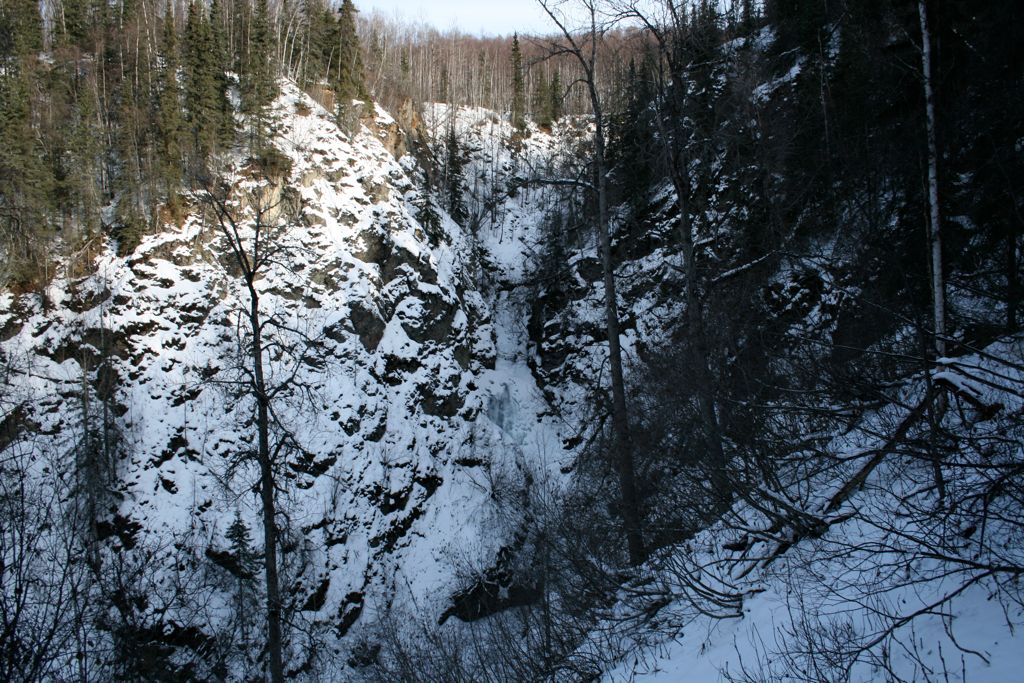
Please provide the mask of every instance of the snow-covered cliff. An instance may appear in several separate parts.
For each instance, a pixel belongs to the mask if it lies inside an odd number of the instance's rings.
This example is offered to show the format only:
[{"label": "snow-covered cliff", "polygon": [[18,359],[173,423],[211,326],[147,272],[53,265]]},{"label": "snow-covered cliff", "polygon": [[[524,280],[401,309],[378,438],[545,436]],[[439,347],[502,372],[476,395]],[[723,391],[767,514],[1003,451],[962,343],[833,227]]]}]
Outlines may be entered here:
[{"label": "snow-covered cliff", "polygon": [[[582,588],[591,605],[565,605],[575,589],[532,584],[531,533],[545,532],[543,514],[572,512],[572,506],[531,507],[569,491],[588,447],[601,438],[608,380],[601,269],[582,194],[545,181],[582,174],[588,146],[588,121],[563,118],[550,130],[518,131],[490,110],[426,104],[420,140],[407,140],[401,127],[379,107],[353,135],[291,82],[282,82],[268,134],[276,152],[261,162],[238,151],[219,160],[217,183],[184,195],[182,209],[126,256],[111,243],[66,260],[43,294],[0,293],[0,387],[0,503],[14,488],[28,505],[25,584],[35,594],[65,595],[67,547],[96,549],[82,580],[106,598],[92,647],[155,658],[149,670],[176,670],[183,680],[245,680],[260,675],[263,622],[259,580],[262,527],[253,398],[247,387],[250,298],[217,215],[216,193],[236,211],[239,243],[254,244],[253,211],[269,208],[272,244],[255,285],[266,327],[264,356],[278,456],[276,471],[289,674],[320,680],[354,680],[406,626],[415,648],[502,635],[498,649],[529,641],[535,623],[512,635],[473,627],[504,608],[553,601],[571,626],[557,653],[567,670],[605,680],[712,680],[723,673],[777,680],[804,666],[798,648],[880,633],[893,624],[869,616],[876,605],[926,617],[893,626],[894,642],[919,649],[849,663],[855,679],[869,680],[887,667],[912,680],[918,666],[951,673],[940,646],[965,655],[962,670],[983,680],[1003,680],[1018,664],[992,586],[979,580],[928,614],[929,605],[960,586],[942,572],[973,566],[920,560],[920,548],[895,543],[872,520],[899,520],[908,539],[932,538],[932,488],[917,486],[923,464],[875,459],[907,436],[923,440],[926,381],[946,381],[955,393],[970,375],[973,399],[944,413],[947,433],[966,436],[951,467],[1011,467],[1010,446],[987,450],[977,445],[1019,437],[1019,340],[1003,341],[927,376],[914,369],[892,384],[893,398],[852,407],[814,432],[800,420],[788,436],[821,450],[814,469],[781,467],[771,487],[753,480],[747,499],[699,520],[705,527],[669,528],[645,567],[609,570],[612,584]],[[684,319],[685,265],[676,236],[676,197],[656,182],[634,211],[613,213],[612,227],[627,370],[658,354],[673,381],[669,337]],[[798,260],[775,264],[754,296],[778,335],[796,341],[810,329],[835,332],[843,292],[828,268]],[[450,129],[457,141],[466,219],[458,225],[423,188],[441,168]],[[681,432],[664,441],[637,433],[649,479],[677,474],[700,447]],[[681,487],[676,498],[651,498],[651,519],[680,527],[680,508],[705,490]],[[617,526],[613,485],[584,511]],[[641,433],[675,417],[667,413],[633,414]],[[732,226],[724,219],[705,243],[723,250]],[[869,555],[877,568],[900,570],[865,581],[860,564]],[[1019,563],[1021,543],[1010,524],[1004,554]],[[455,646],[432,663],[443,669],[465,655]],[[464,657],[479,664],[494,654],[492,641]],[[762,257],[716,276],[723,281],[767,261]],[[967,521],[957,553],[969,554],[972,531]],[[598,564],[618,540],[591,551]],[[899,517],[914,497],[918,517]],[[68,530],[96,543],[68,543]],[[77,666],[72,653],[53,670]]]},{"label": "snow-covered cliff", "polygon": [[[425,203],[413,180],[421,171],[412,157],[393,158],[401,132],[380,108],[352,137],[339,130],[332,116],[289,82],[284,82],[272,114],[272,142],[289,159],[296,219],[275,234],[275,258],[257,283],[263,315],[274,327],[266,358],[278,433],[289,435],[278,473],[287,598],[304,628],[333,633],[333,646],[367,615],[397,607],[436,617],[449,607],[454,593],[493,565],[502,548],[513,542],[518,521],[501,497],[546,472],[555,477],[571,456],[563,447],[571,428],[551,411],[527,363],[529,301],[510,284],[524,277],[530,207],[478,239],[441,212],[437,226],[422,226],[415,216]],[[103,480],[97,534],[115,549],[150,548],[154,590],[173,590],[184,546],[193,566],[230,555],[231,542],[225,535],[237,513],[258,540],[260,519],[251,396],[237,390],[245,366],[244,313],[250,303],[203,192],[189,194],[183,220],[147,237],[125,258],[110,245],[99,251],[90,275],[58,274],[43,296],[2,294],[2,351],[17,390],[5,398],[19,417],[6,427],[12,441],[39,463],[32,484],[71,498],[84,464],[70,465],[91,435],[101,432],[115,439]],[[201,615],[161,615],[161,620],[214,633],[231,616],[231,591],[212,592]],[[223,182],[239,191],[259,185],[241,154],[224,161]],[[505,155],[504,138],[492,153]]]}]

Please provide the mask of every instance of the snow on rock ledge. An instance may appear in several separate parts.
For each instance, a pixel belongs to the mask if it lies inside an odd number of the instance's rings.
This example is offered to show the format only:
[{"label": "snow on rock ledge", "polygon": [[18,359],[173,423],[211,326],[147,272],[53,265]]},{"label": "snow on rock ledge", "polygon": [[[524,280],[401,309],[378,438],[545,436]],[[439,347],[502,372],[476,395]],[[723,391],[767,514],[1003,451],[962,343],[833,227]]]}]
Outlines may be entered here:
[{"label": "snow on rock ledge", "polygon": [[[402,148],[380,110],[374,132],[365,127],[351,139],[337,128],[330,115],[291,83],[283,82],[271,125],[274,144],[292,160],[289,182],[301,199],[301,220],[286,233],[288,257],[258,282],[263,309],[311,341],[298,364],[287,366],[268,351],[271,382],[288,380],[274,406],[299,445],[280,469],[281,521],[290,577],[286,592],[309,621],[340,638],[369,613],[413,597],[418,608],[437,617],[460,586],[458,574],[487,566],[513,533],[516,520],[503,520],[488,481],[525,482],[532,469],[557,466],[537,454],[561,449],[561,436],[525,363],[525,349],[498,362],[496,337],[526,345],[525,334],[496,328],[494,297],[472,280],[470,236],[444,215],[440,234],[429,235],[414,217],[418,193],[406,170],[415,164],[393,158]],[[260,530],[256,472],[244,456],[254,445],[251,404],[231,388],[239,376],[239,314],[249,302],[213,225],[197,200],[184,223],[149,237],[126,259],[109,249],[96,259],[95,274],[84,279],[56,278],[43,305],[37,298],[5,296],[2,351],[20,375],[16,401],[38,456],[70,470],[70,455],[102,403],[110,407],[119,443],[102,532],[115,547],[150,545],[170,568],[174,543],[192,543],[195,556],[214,556],[229,546],[224,535],[237,510],[258,539]],[[497,423],[490,417],[496,395],[506,407]],[[226,174],[238,183],[243,163],[236,158]]]}]

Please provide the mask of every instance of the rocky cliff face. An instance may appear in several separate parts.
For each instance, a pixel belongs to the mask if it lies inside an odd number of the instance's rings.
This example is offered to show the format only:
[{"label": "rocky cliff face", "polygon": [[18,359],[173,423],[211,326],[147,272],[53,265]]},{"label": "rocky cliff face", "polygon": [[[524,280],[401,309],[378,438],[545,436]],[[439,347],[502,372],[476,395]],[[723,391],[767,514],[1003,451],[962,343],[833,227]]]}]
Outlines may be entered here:
[{"label": "rocky cliff face", "polygon": [[[564,447],[566,424],[552,414],[528,366],[527,297],[513,286],[523,275],[530,204],[499,207],[524,223],[504,235],[489,227],[475,237],[442,214],[438,226],[423,226],[415,217],[425,201],[414,181],[420,170],[410,156],[397,159],[387,150],[405,150],[393,121],[381,110],[352,138],[341,132],[327,112],[293,86],[286,83],[274,109],[273,140],[292,166],[286,182],[261,191],[268,204],[280,200],[285,186],[293,216],[275,235],[275,258],[257,284],[270,338],[266,355],[278,436],[289,437],[278,476],[289,601],[301,621],[341,638],[370,613],[410,604],[434,618],[451,605],[451,596],[494,563],[500,551],[512,542],[518,522],[501,499],[545,471],[557,472],[571,455]],[[197,565],[230,556],[229,526],[237,512],[258,540],[260,526],[252,400],[238,389],[245,367],[244,315],[249,300],[202,192],[190,195],[184,221],[147,238],[128,257],[118,257],[111,245],[98,256],[88,277],[57,276],[43,296],[2,295],[2,353],[11,374],[5,446],[15,443],[40,464],[35,481],[70,499],[83,495],[97,507],[97,534],[114,553],[150,548],[151,571],[169,591],[183,545]],[[258,186],[251,167],[239,157],[224,163],[223,180],[237,193]],[[84,461],[85,443],[103,442],[101,467]],[[227,615],[228,598],[219,598],[209,615],[211,630]],[[507,154],[501,130],[491,153]],[[78,486],[85,471],[97,474],[86,488]]]},{"label": "rocky cliff face", "polygon": [[[421,126],[438,160],[449,125],[455,126],[464,165],[467,225],[457,225],[421,191],[425,173],[395,120],[378,108],[353,136],[340,130],[328,112],[290,83],[283,83],[271,126],[277,178],[240,152],[223,160],[216,179],[236,213],[242,242],[253,243],[253,213],[266,208],[272,255],[256,283],[267,343],[264,356],[271,390],[275,443],[283,443],[277,473],[285,584],[293,636],[292,669],[305,667],[313,649],[328,646],[345,660],[363,628],[409,613],[431,622],[454,616],[467,621],[531,599],[531,586],[516,585],[510,566],[518,561],[529,498],[539,486],[558,493],[582,446],[595,437],[607,382],[600,269],[583,207],[555,185],[523,183],[526,177],[559,177],[587,145],[587,122],[564,119],[552,131],[531,127],[524,136],[489,110],[428,105]],[[238,517],[249,530],[254,555],[260,553],[261,525],[253,397],[246,393],[249,297],[207,191],[186,194],[184,215],[122,257],[111,243],[98,254],[85,278],[60,272],[42,296],[2,294],[0,348],[8,375],[1,448],[32,464],[29,484],[83,513],[111,568],[130,560],[148,577],[131,615],[162,646],[199,651],[237,620],[238,547],[228,530]],[[670,246],[636,241],[623,228],[616,239],[623,285],[624,347],[633,358],[679,315],[678,284]],[[651,221],[669,220],[670,197],[655,202]],[[191,593],[181,600],[183,575]]]}]

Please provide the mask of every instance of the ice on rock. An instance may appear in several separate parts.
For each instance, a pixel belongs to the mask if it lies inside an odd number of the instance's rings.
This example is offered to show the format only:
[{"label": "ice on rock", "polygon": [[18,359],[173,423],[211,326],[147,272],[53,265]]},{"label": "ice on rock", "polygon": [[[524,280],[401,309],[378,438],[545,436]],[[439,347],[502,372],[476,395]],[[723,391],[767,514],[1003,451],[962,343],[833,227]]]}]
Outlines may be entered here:
[{"label": "ice on rock", "polygon": [[502,383],[498,393],[488,395],[486,416],[497,426],[509,434],[513,434],[516,422],[517,408],[512,398],[508,383]]}]

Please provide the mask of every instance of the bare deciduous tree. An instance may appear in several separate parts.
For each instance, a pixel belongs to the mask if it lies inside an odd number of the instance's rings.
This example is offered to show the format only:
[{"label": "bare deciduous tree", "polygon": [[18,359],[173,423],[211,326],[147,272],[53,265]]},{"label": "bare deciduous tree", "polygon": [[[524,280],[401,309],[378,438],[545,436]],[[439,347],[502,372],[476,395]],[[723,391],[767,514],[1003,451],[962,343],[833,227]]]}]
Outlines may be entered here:
[{"label": "bare deciduous tree", "polygon": [[88,571],[80,557],[82,547],[75,522],[63,519],[61,506],[53,504],[51,486],[60,485],[58,477],[39,477],[33,464],[42,457],[26,443],[17,443],[5,450],[0,461],[0,679],[26,682],[52,680],[70,666],[76,643],[78,619],[88,586]]},{"label": "bare deciduous tree", "polygon": [[605,296],[605,325],[608,341],[612,394],[613,449],[619,478],[622,513],[630,562],[637,565],[644,559],[644,547],[632,449],[629,414],[626,397],[620,341],[620,324],[616,291],[615,266],[612,253],[609,221],[608,170],[606,151],[606,125],[604,104],[598,82],[598,53],[604,35],[612,26],[600,12],[600,4],[595,0],[580,0],[569,9],[577,10],[584,16],[582,29],[572,27],[564,3],[547,0],[538,0],[542,9],[558,27],[562,40],[550,42],[551,55],[569,55],[578,63],[583,75],[581,80],[588,94],[592,111],[594,130],[592,167],[592,189],[596,196],[598,213],[597,230]]},{"label": "bare deciduous tree", "polygon": [[946,351],[945,290],[942,257],[942,246],[938,181],[938,158],[934,86],[932,74],[932,43],[925,0],[918,0],[918,7],[922,44],[921,50],[922,68],[922,79],[925,97],[928,171],[929,242],[930,248],[930,265],[932,284],[933,321],[935,328],[935,351],[940,356],[944,356]]},{"label": "bare deciduous tree", "polygon": [[288,385],[287,381],[270,386],[266,366],[268,350],[265,337],[268,330],[277,328],[277,322],[261,308],[261,280],[270,268],[280,263],[287,253],[287,246],[282,239],[298,214],[296,202],[284,180],[286,173],[264,169],[256,181],[243,180],[233,185],[222,181],[208,186],[201,199],[212,211],[232,268],[236,269],[248,299],[246,310],[240,314],[244,322],[244,352],[248,358],[242,370],[242,385],[255,404],[256,450],[252,455],[258,467],[263,524],[264,568],[268,633],[267,648],[271,681],[281,683],[284,679],[281,581],[279,573],[279,530],[277,521],[276,470],[285,451],[294,446],[294,440],[286,430],[273,434],[280,425],[273,408],[273,399]]}]

